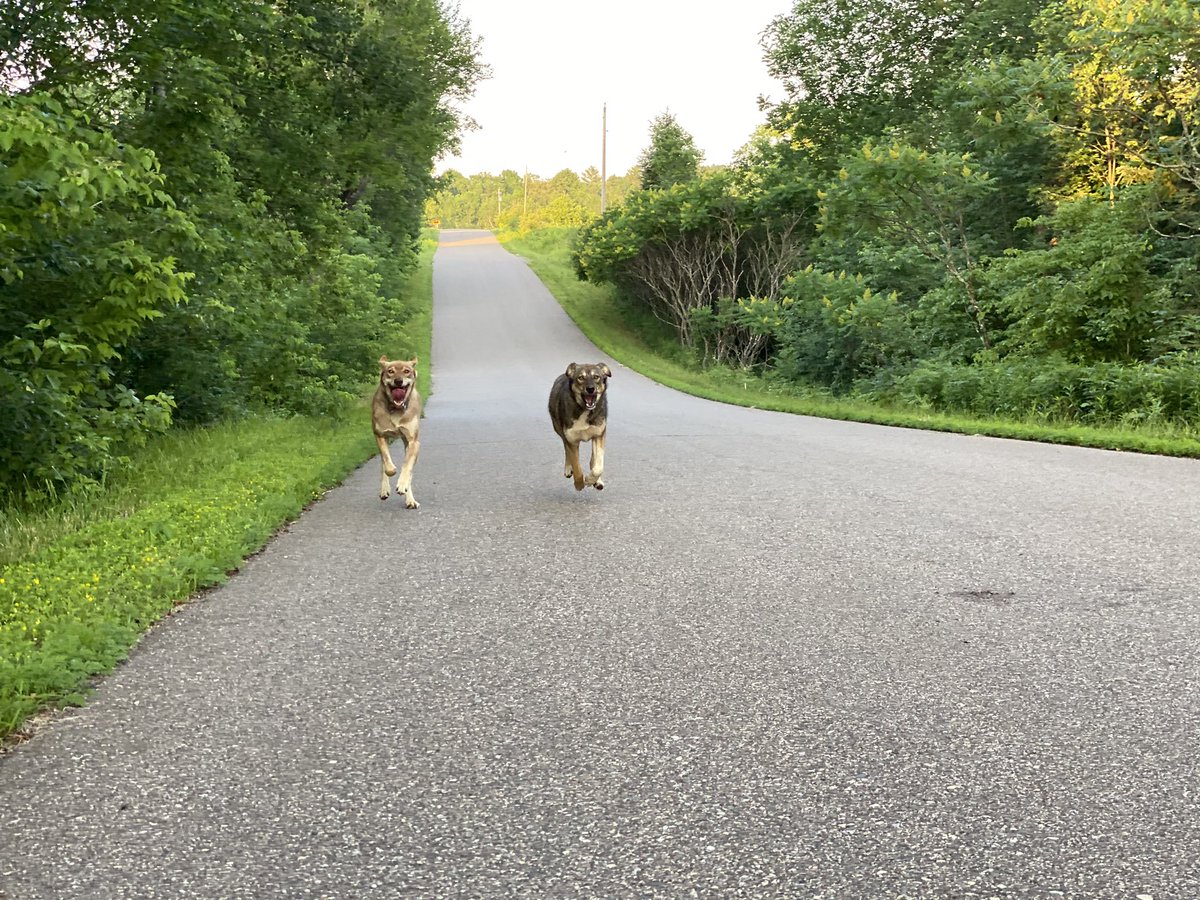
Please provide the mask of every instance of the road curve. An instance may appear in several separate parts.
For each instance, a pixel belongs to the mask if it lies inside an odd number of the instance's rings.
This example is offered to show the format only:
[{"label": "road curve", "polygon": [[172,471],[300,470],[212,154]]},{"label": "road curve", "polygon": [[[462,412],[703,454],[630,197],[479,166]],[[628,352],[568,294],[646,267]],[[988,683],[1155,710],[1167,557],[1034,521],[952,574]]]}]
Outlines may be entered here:
[{"label": "road curve", "polygon": [[[0,898],[722,897],[921,897],[1192,898],[1200,896],[1200,462],[819,420],[715,404],[665,389],[607,359],[583,338],[532,273],[485,232],[445,231],[435,260],[434,379],[414,482],[419,511],[377,499],[378,461],[372,460],[273,541],[226,585],[187,606],[150,634],[90,702],[0,758]],[[606,491],[574,492],[544,407],[552,379],[572,361],[612,365]]]}]

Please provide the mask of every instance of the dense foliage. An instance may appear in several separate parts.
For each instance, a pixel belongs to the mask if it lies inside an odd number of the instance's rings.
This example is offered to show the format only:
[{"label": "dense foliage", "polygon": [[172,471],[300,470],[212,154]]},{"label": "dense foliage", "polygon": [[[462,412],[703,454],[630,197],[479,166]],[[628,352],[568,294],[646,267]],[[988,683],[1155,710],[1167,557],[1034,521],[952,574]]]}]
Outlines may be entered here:
[{"label": "dense foliage", "polygon": [[1200,8],[1189,0],[798,0],[764,33],[765,60],[789,92],[729,169],[643,189],[583,228],[574,257],[581,277],[618,286],[623,295],[666,320],[698,359],[753,366],[795,382],[897,403],[963,412],[1110,422],[1170,421],[1195,425],[1200,415]]},{"label": "dense foliage", "polygon": [[102,476],[128,446],[173,422],[204,423],[254,410],[311,413],[333,409],[360,387],[380,353],[411,353],[403,326],[411,312],[400,291],[412,264],[436,157],[455,142],[461,124],[453,108],[483,74],[466,24],[438,0],[385,0],[368,4],[313,0],[269,4],[253,0],[205,0],[198,2],[12,0],[0,14],[0,483],[8,491],[85,483]]}]

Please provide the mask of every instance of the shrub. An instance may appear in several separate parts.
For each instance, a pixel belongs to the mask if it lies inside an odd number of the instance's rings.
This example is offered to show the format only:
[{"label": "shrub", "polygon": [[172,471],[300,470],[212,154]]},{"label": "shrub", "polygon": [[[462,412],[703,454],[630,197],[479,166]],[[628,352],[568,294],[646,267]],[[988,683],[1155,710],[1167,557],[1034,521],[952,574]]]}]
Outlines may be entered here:
[{"label": "shrub", "polygon": [[786,289],[787,297],[781,304],[777,337],[779,373],[786,378],[818,384],[843,393],[861,379],[871,377],[879,370],[904,364],[914,353],[915,337],[895,294],[880,294],[867,287],[862,276],[821,272],[811,266],[790,278]]},{"label": "shrub", "polygon": [[890,399],[939,411],[977,415],[1064,420],[1096,425],[1157,422],[1194,426],[1200,419],[1200,358],[1193,353],[1159,364],[1123,364],[1107,362],[1085,365],[1054,357],[1045,359],[1011,358],[968,365],[925,361],[897,379],[886,389],[875,392],[878,399]]},{"label": "shrub", "polygon": [[189,237],[189,224],[161,189],[161,180],[153,154],[120,144],[45,94],[0,97],[0,484],[70,483],[100,476],[122,444],[135,443],[168,426],[173,402],[165,393],[139,397],[114,371],[124,346],[150,321],[181,302],[186,275],[175,270],[175,260],[147,245],[145,235]]}]

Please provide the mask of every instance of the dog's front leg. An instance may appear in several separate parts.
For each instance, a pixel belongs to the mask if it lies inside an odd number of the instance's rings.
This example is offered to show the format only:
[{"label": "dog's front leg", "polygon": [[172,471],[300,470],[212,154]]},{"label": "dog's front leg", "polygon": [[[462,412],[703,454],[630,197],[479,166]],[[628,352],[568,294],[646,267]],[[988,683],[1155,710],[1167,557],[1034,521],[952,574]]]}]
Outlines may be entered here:
[{"label": "dog's front leg", "polygon": [[565,457],[564,473],[565,477],[572,478],[577,492],[582,490],[586,484],[579,459],[579,444],[563,438]]},{"label": "dog's front leg", "polygon": [[412,473],[419,454],[420,444],[419,439],[415,436],[410,440],[405,440],[405,456],[396,485],[396,491],[404,495],[406,509],[415,509],[419,507],[419,503],[415,499],[412,489]]},{"label": "dog's front leg", "polygon": [[586,480],[586,484],[592,485],[598,490],[604,490],[603,476],[605,447],[605,434],[602,433],[593,439],[590,459],[589,474]]},{"label": "dog's front leg", "polygon": [[389,476],[395,475],[397,471],[391,457],[388,442],[383,436],[375,435],[380,454],[382,471],[381,475],[380,500],[387,500],[390,495],[390,489]]},{"label": "dog's front leg", "polygon": [[571,447],[569,442],[564,436],[562,439],[564,451],[564,477],[569,478],[573,478],[573,470],[571,462]]}]

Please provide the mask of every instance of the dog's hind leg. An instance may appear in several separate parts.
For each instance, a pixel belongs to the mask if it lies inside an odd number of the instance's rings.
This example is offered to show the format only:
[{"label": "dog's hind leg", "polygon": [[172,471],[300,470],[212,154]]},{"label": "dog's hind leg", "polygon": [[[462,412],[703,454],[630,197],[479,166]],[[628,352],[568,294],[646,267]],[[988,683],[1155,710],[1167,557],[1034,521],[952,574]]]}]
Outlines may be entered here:
[{"label": "dog's hind leg", "polygon": [[405,455],[396,484],[396,492],[404,495],[406,509],[415,509],[419,507],[412,490],[412,473],[419,454],[420,444],[419,439],[415,437],[405,441]]},{"label": "dog's hind leg", "polygon": [[605,434],[602,433],[593,439],[590,459],[589,474],[585,480],[585,484],[593,486],[598,490],[604,490],[603,476],[605,447]]},{"label": "dog's hind leg", "polygon": [[391,457],[388,442],[383,436],[376,435],[376,440],[380,453],[382,473],[381,472],[380,500],[387,500],[390,495],[390,489],[389,476],[395,475],[397,471]]},{"label": "dog's hind leg", "polygon": [[572,478],[577,491],[583,490],[585,482],[579,458],[579,444],[563,439],[565,455],[564,473],[565,477]]}]

